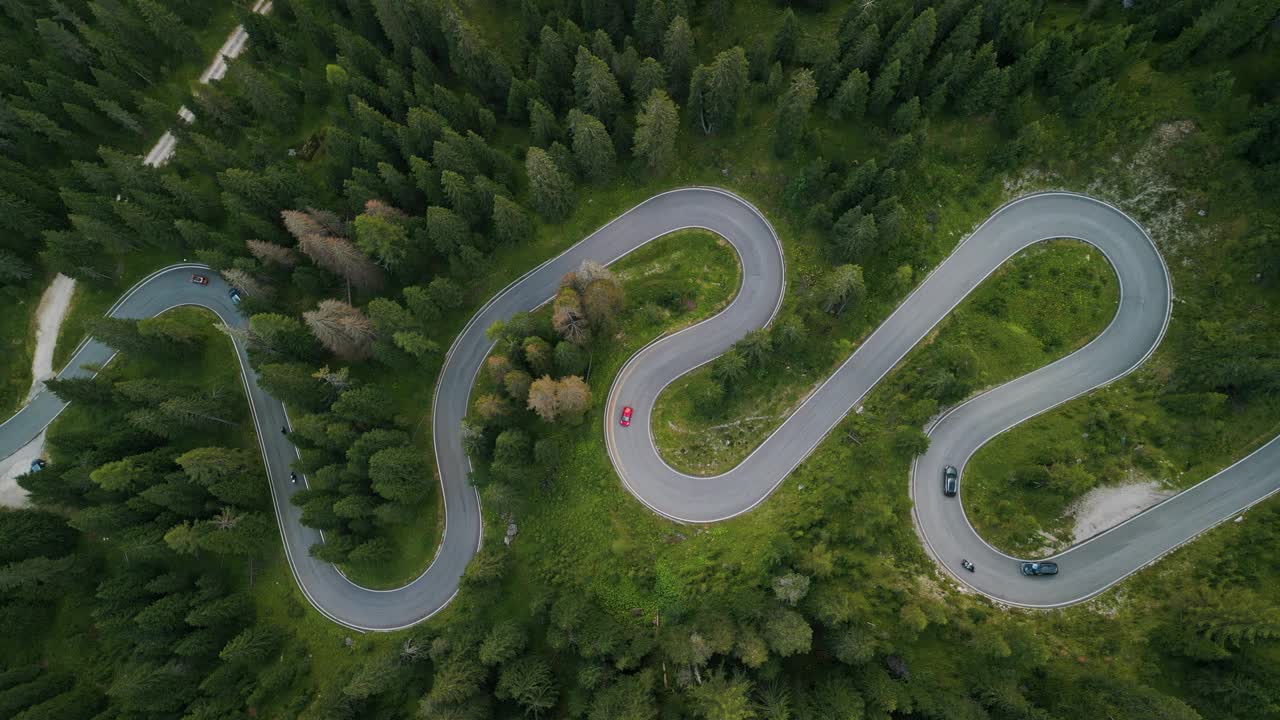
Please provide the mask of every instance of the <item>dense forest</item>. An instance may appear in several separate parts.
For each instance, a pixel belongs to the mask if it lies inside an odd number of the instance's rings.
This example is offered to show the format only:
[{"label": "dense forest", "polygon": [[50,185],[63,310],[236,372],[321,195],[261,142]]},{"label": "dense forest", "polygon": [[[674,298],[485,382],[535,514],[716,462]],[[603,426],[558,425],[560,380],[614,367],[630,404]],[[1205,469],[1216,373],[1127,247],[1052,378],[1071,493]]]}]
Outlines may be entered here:
[{"label": "dense forest", "polygon": [[[289,405],[308,489],[294,495],[305,523],[326,533],[311,552],[369,584],[395,586],[422,572],[437,542],[413,530],[438,521],[428,423],[432,386],[445,350],[471,313],[506,283],[655,191],[693,183],[733,188],[769,214],[787,251],[789,295],[780,317],[690,380],[712,423],[824,373],[982,218],[1038,171],[1075,190],[1150,162],[1185,206],[1135,209],[1170,258],[1180,303],[1147,400],[1190,428],[1207,412],[1215,428],[1164,436],[1224,465],[1256,441],[1221,429],[1260,420],[1273,436],[1280,365],[1280,0],[1177,0],[1173,2],[640,0],[275,0],[269,14],[232,5],[251,41],[223,80],[203,86],[182,78],[223,7],[193,0],[0,0],[0,290],[64,272],[107,298],[126,289],[125,258],[199,259],[242,293],[250,358],[264,388]],[[99,378],[49,384],[72,407],[50,431],[50,466],[21,479],[32,507],[0,511],[0,718],[592,718],[1244,719],[1280,717],[1279,506],[1270,501],[1084,606],[1041,614],[1007,609],[959,591],[926,558],[911,527],[906,472],[930,416],[984,386],[969,356],[932,345],[873,397],[762,508],[724,525],[691,528],[655,518],[622,489],[589,422],[621,361],[655,335],[703,316],[731,296],[730,255],[703,237],[663,263],[642,253],[613,270],[587,264],[566,279],[551,306],[489,328],[497,347],[478,381],[464,433],[486,509],[486,541],[449,610],[407,631],[366,636],[331,625],[306,604],[286,569],[233,359],[220,332],[195,310],[139,321],[93,319],[85,330],[122,353]],[[1099,435],[1156,433],[1115,406],[1089,417]],[[1155,160],[1142,155],[1167,122],[1191,122],[1197,131]],[[139,157],[166,128],[179,138],[173,160],[155,169]],[[1095,446],[1096,474],[1131,448]],[[195,113],[192,124],[174,122],[178,103]],[[1200,240],[1173,244],[1185,226]]]}]

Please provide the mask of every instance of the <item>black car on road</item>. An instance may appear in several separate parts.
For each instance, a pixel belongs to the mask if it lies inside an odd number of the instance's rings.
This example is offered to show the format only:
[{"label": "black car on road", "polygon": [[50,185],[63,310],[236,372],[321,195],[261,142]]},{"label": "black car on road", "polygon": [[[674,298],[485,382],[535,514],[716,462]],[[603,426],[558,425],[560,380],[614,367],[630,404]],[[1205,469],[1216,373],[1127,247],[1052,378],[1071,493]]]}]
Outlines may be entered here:
[{"label": "black car on road", "polygon": [[1021,571],[1024,576],[1045,576],[1058,574],[1059,569],[1057,564],[1052,562],[1025,562],[1021,564]]},{"label": "black car on road", "polygon": [[950,497],[956,496],[958,492],[958,471],[954,466],[946,465],[943,471],[943,492],[945,496]]}]

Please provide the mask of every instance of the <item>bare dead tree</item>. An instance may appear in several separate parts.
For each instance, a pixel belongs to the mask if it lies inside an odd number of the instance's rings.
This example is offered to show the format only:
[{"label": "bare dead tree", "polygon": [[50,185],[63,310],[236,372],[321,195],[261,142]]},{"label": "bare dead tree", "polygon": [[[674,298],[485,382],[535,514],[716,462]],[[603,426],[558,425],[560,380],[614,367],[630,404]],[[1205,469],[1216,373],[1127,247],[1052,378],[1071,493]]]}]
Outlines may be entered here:
[{"label": "bare dead tree", "polygon": [[324,224],[317,221],[313,215],[307,212],[294,210],[285,210],[280,213],[286,229],[295,239],[300,241],[305,237],[312,235],[323,235],[328,233]]},{"label": "bare dead tree", "polygon": [[224,279],[233,287],[245,295],[252,297],[265,298],[272,296],[271,288],[246,271],[236,268],[229,268],[221,272]]},{"label": "bare dead tree", "polygon": [[231,507],[223,507],[220,513],[211,519],[211,523],[219,530],[230,530],[237,526],[241,518],[240,518]]},{"label": "bare dead tree", "polygon": [[309,206],[306,211],[312,220],[320,225],[326,234],[344,237],[349,236],[349,230],[348,223],[336,214],[330,211],[317,209]]},{"label": "bare dead tree", "polygon": [[303,314],[304,320],[315,336],[322,344],[336,355],[344,359],[353,360],[367,357],[376,334],[372,321],[360,310],[339,300],[328,299],[321,302],[316,309]]},{"label": "bare dead tree", "polygon": [[285,267],[294,267],[298,261],[297,255],[289,248],[269,242],[258,240],[247,240],[246,245],[252,255],[260,261],[267,264],[273,264]]},{"label": "bare dead tree", "polygon": [[214,328],[231,338],[233,341],[237,341],[246,346],[259,346],[262,344],[259,337],[248,327],[242,328],[230,326],[224,323],[216,323]]},{"label": "bare dead tree", "polygon": [[585,344],[590,338],[590,327],[586,316],[582,308],[581,300],[576,290],[572,288],[565,288],[560,291],[554,303],[552,320],[554,329],[565,339],[580,344]]},{"label": "bare dead tree", "polygon": [[375,290],[383,285],[383,274],[380,268],[348,239],[330,235],[309,235],[300,239],[298,248],[318,265],[343,278],[350,284],[362,289]]}]

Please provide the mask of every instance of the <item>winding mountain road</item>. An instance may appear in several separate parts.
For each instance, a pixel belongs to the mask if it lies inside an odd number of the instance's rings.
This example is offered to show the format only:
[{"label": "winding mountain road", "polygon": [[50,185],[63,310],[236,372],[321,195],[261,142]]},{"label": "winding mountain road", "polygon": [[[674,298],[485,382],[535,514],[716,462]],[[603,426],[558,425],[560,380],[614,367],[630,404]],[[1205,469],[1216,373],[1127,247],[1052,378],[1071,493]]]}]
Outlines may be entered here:
[{"label": "winding mountain road", "polygon": [[[656,238],[682,228],[706,228],[724,237],[739,254],[744,282],[733,302],[718,315],[642,348],[620,371],[607,398],[603,421],[609,455],[626,488],[653,511],[680,522],[708,523],[734,517],[762,502],[862,398],[983,279],[1021,249],[1040,241],[1068,237],[1090,243],[1106,255],[1119,275],[1121,298],[1115,319],[1098,338],[1072,355],[979,396],[947,413],[929,429],[932,446],[913,466],[911,485],[917,531],[932,556],[961,582],[1000,602],[1031,607],[1059,607],[1092,597],[1181,544],[1280,489],[1280,441],[1274,440],[1216,476],[1057,556],[1063,574],[1053,578],[1025,578],[1018,571],[1018,561],[986,545],[967,521],[961,501],[940,494],[941,467],[950,463],[960,468],[981,445],[1015,424],[1126,374],[1145,360],[1160,342],[1169,318],[1171,294],[1167,270],[1155,246],[1140,227],[1117,209],[1087,197],[1066,193],[1035,194],[1004,205],[937,267],[880,327],[742,464],[721,476],[701,478],[680,474],[662,461],[647,430],[655,400],[663,388],[684,373],[718,356],[749,331],[767,324],[778,310],[785,290],[785,268],[780,243],[768,222],[755,208],[733,194],[713,188],[687,188],[656,195],[512,283],[477,312],[450,348],[437,386],[433,412],[434,442],[446,512],[446,528],[435,559],[423,575],[402,588],[382,592],[360,587],[306,551],[321,535],[300,523],[300,511],[290,503],[289,467],[297,452],[278,429],[288,423],[285,408],[259,388],[241,343],[234,343],[255,421],[288,561],[306,598],[328,619],[359,630],[394,630],[417,623],[445,607],[456,593],[464,568],[479,547],[482,525],[479,498],[469,483],[460,430],[473,381],[491,347],[484,330],[493,322],[542,305],[554,296],[561,276],[588,259],[608,264]],[[160,270],[139,283],[109,311],[117,317],[146,318],[180,305],[206,306],[232,327],[247,326],[216,275],[203,287],[189,282],[198,265],[180,265]],[[51,423],[65,405],[46,390],[0,427],[0,459],[9,455]],[[86,376],[111,359],[113,351],[95,341],[84,342],[60,377]],[[624,430],[616,422],[622,404],[635,408],[635,423]],[[975,561],[978,571],[971,574],[958,569],[962,556]]]}]

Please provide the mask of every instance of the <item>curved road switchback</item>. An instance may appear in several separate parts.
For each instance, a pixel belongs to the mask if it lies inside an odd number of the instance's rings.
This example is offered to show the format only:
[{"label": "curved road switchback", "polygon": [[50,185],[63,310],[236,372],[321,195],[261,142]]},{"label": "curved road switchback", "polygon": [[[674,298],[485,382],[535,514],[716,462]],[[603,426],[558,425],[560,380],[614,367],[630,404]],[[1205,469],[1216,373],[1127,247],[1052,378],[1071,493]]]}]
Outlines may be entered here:
[{"label": "curved road switchback", "polygon": [[[686,227],[715,231],[733,246],[742,265],[743,284],[733,302],[716,316],[645,346],[624,365],[608,394],[603,422],[609,456],[627,489],[653,511],[680,522],[710,523],[736,516],[761,503],[890,370],[989,274],[1020,250],[1043,240],[1066,237],[1088,242],[1105,254],[1118,274],[1122,297],[1114,320],[1096,340],[1067,357],[974,398],[946,414],[930,427],[931,447],[913,465],[911,483],[916,529],[933,558],[967,586],[1000,602],[1031,607],[1056,607],[1090,598],[1174,548],[1280,488],[1280,442],[1274,441],[1199,485],[1055,557],[1063,572],[1054,578],[1023,578],[1017,560],[986,545],[967,521],[961,500],[941,496],[941,468],[948,463],[962,469],[975,450],[1011,426],[1125,374],[1145,360],[1160,342],[1169,318],[1171,293],[1164,261],[1144,231],[1117,208],[1070,192],[1027,196],[1001,207],[950,255],[764,443],[736,468],[716,477],[693,477],[676,472],[661,460],[648,430],[654,402],[665,385],[720,354],[748,332],[772,321],[785,292],[785,266],[778,237],[762,214],[738,196],[713,188],[684,188],[653,196],[508,286],[477,312],[451,346],[436,386],[433,410],[434,445],[446,511],[445,534],[432,564],[423,575],[402,588],[382,592],[359,587],[306,550],[322,536],[300,524],[300,512],[287,501],[294,489],[287,476],[297,452],[277,428],[288,423],[284,407],[260,390],[240,342],[234,342],[258,432],[287,556],[304,595],[324,616],[359,630],[393,630],[419,622],[447,605],[457,591],[463,570],[479,547],[482,525],[479,499],[467,480],[469,463],[462,449],[461,428],[473,382],[492,346],[484,334],[489,324],[544,304],[554,296],[561,276],[588,260],[608,264],[656,238]],[[205,288],[189,282],[194,264],[160,270],[139,284],[109,312],[120,317],[148,317],[178,305],[199,305],[215,311],[229,326],[246,327],[219,278]],[[10,454],[46,426],[64,406],[46,390],[0,428],[0,458]],[[61,377],[85,375],[111,358],[111,350],[91,340],[81,347]],[[633,426],[622,429],[616,421],[623,404],[635,408]],[[977,563],[975,574],[959,570],[962,556]]]}]

